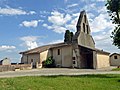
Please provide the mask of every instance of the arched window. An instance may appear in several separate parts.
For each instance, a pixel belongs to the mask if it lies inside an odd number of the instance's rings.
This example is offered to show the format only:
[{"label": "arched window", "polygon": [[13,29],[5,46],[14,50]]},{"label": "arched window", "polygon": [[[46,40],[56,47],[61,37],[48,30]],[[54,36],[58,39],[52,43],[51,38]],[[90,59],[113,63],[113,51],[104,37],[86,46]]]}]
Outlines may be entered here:
[{"label": "arched window", "polygon": [[86,24],[86,15],[84,15],[84,20]]},{"label": "arched window", "polygon": [[83,22],[83,30],[85,33],[85,24]]},{"label": "arched window", "polygon": [[87,30],[87,34],[89,34],[89,29],[87,24],[86,26]]}]

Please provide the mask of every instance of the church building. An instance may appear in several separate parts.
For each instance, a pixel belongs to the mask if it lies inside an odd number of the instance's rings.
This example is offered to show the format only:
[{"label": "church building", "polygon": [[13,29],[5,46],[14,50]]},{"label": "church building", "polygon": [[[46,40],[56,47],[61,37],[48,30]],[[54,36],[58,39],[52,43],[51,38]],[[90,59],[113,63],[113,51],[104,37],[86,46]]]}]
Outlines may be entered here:
[{"label": "church building", "polygon": [[78,68],[93,69],[109,67],[110,66],[109,59],[109,52],[104,52],[106,51],[100,50],[95,48],[95,42],[92,36],[91,37],[91,32],[87,17],[85,10],[84,12],[83,10],[80,14],[76,27],[77,30],[76,31],[75,35],[73,37],[72,43],[70,44],[63,42],[64,43],[59,43],[47,45],[38,47],[27,51],[21,52],[19,53],[22,54],[21,63],[28,64],[34,63],[32,64],[36,65],[37,64],[42,66],[42,62],[46,60],[48,56],[49,57],[52,56],[55,61],[56,68],[57,67],[68,67],[66,68],[74,67]]}]

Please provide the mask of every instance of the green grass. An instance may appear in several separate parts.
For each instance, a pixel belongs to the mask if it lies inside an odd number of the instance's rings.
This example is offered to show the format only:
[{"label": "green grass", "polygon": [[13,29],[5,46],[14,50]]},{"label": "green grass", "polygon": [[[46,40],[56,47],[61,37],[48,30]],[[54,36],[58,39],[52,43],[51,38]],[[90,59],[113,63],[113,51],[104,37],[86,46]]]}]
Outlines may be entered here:
[{"label": "green grass", "polygon": [[113,71],[120,71],[120,68],[115,68],[113,69],[111,70]]},{"label": "green grass", "polygon": [[33,77],[34,76],[30,77],[25,77],[9,78],[4,78],[0,79],[0,90],[120,90],[120,75],[84,75],[80,76],[51,76],[41,77],[39,76]]}]

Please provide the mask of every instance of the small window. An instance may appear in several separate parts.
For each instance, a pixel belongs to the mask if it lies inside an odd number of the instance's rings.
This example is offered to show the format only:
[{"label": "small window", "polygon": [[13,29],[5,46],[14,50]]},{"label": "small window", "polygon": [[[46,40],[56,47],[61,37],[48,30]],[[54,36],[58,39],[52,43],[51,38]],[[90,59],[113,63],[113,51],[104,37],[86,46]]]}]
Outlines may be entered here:
[{"label": "small window", "polygon": [[72,57],[73,60],[75,60],[75,57]]},{"label": "small window", "polygon": [[83,22],[83,30],[85,33],[85,24]]},{"label": "small window", "polygon": [[117,56],[114,56],[114,59],[117,59]]},{"label": "small window", "polygon": [[60,55],[60,49],[58,49],[58,55]]},{"label": "small window", "polygon": [[74,62],[73,60],[73,64],[76,64],[75,60]]}]

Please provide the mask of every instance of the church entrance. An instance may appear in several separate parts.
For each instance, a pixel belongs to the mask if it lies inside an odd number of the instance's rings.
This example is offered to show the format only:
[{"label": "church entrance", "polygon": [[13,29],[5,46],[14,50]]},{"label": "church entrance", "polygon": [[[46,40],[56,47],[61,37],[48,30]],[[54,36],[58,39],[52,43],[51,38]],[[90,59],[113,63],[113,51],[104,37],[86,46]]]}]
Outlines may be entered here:
[{"label": "church entrance", "polygon": [[93,69],[93,50],[83,47],[80,47],[80,58],[81,64],[81,68],[89,69]]}]

